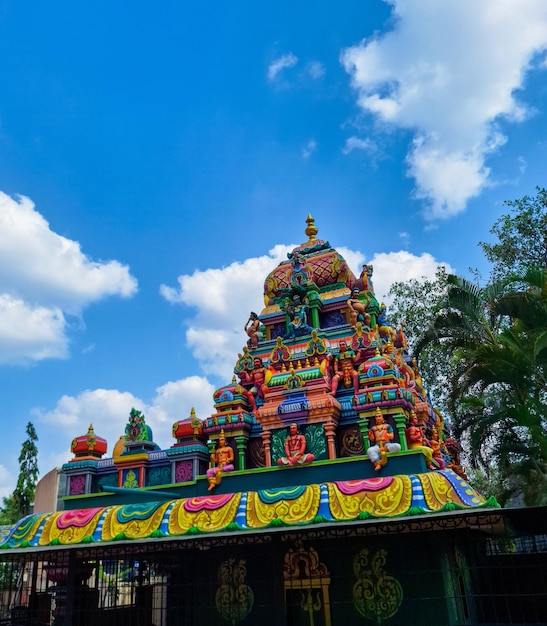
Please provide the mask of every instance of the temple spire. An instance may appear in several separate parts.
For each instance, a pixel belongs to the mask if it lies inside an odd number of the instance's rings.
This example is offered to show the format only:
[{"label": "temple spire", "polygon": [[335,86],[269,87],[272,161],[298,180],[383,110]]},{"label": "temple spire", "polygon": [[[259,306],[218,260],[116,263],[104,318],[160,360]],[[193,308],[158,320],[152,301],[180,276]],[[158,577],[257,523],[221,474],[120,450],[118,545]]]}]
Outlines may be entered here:
[{"label": "temple spire", "polygon": [[314,241],[318,232],[318,230],[314,223],[314,218],[310,215],[312,214],[308,214],[306,221],[308,225],[306,229],[305,230],[305,234],[309,237],[309,241]]}]

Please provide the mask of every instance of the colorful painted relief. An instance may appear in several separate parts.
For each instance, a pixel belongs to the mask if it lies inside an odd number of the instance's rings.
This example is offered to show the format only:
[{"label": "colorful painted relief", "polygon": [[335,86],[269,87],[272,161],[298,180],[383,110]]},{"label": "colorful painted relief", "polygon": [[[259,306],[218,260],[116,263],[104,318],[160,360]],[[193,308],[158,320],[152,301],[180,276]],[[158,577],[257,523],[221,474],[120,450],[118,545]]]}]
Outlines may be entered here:
[{"label": "colorful painted relief", "polygon": [[298,526],[373,518],[384,519],[443,511],[491,506],[460,477],[450,470],[418,475],[386,477],[237,493],[201,496],[158,503],[125,505],[33,515],[23,519],[11,531],[1,548],[6,549],[23,547],[65,545],[93,542],[105,542],[123,539],[143,539],[230,531],[236,533],[250,529],[257,530],[280,526]]}]

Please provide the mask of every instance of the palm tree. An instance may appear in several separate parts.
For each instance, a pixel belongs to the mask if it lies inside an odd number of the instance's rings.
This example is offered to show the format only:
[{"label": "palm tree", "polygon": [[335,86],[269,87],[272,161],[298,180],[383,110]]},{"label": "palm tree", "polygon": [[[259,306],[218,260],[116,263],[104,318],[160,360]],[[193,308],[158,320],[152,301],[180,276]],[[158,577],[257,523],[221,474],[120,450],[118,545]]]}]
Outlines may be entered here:
[{"label": "palm tree", "polygon": [[449,404],[457,430],[467,438],[472,454],[471,463],[488,471],[492,464],[515,485],[521,487],[523,480],[526,503],[547,502],[547,383],[547,270],[532,267],[522,276],[513,276],[481,288],[458,276],[448,276],[449,289],[447,297],[431,325],[417,341],[417,352],[432,344],[441,346],[451,363]]}]

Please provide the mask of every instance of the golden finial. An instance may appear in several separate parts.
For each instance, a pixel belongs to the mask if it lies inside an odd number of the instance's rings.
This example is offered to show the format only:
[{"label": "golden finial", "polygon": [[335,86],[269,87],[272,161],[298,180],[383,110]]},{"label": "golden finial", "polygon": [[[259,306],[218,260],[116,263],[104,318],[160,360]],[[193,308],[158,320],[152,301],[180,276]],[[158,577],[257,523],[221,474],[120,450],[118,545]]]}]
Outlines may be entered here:
[{"label": "golden finial", "polygon": [[232,380],[232,384],[234,384],[235,385],[237,381],[236,377],[237,376],[233,375]]},{"label": "golden finial", "polygon": [[191,418],[195,418],[196,416],[195,409],[196,408],[192,407],[190,412],[190,416],[189,417]]},{"label": "golden finial", "polygon": [[90,435],[94,435],[94,429],[92,424],[91,423],[88,429],[88,433],[86,434]]},{"label": "golden finial", "polygon": [[318,232],[318,230],[314,223],[314,218],[309,213],[305,223],[309,224],[305,230],[305,234],[309,237],[309,241],[312,241],[316,239],[316,236]]}]

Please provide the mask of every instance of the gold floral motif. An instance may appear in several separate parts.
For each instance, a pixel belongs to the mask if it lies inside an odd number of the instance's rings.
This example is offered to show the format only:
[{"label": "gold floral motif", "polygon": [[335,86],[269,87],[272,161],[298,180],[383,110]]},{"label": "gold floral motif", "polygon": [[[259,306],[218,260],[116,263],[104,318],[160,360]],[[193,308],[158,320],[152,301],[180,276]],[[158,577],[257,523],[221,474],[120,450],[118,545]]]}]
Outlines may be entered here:
[{"label": "gold floral motif", "polygon": [[94,531],[96,527],[98,519],[102,513],[102,509],[86,524],[81,526],[73,524],[59,528],[57,521],[59,517],[64,516],[64,512],[60,512],[55,514],[50,515],[45,524],[40,536],[39,545],[50,545],[53,541],[57,540],[62,544],[66,545],[79,543],[87,536],[91,535]]},{"label": "gold floral motif", "polygon": [[271,502],[265,502],[260,496],[259,492],[249,492],[247,504],[247,525],[251,528],[262,528],[276,520],[289,524],[302,523],[311,522],[317,514],[320,502],[320,489],[318,485],[310,485],[305,488],[302,494],[293,499],[287,498],[281,498]]},{"label": "gold floral motif", "polygon": [[211,532],[221,530],[234,521],[242,494],[234,494],[227,503],[217,508],[203,508],[196,512],[187,511],[184,506],[186,500],[181,500],[177,501],[169,517],[168,528],[170,534],[174,535],[186,533],[189,529],[194,527],[203,532]]},{"label": "gold floral motif", "polygon": [[383,549],[377,551],[370,556],[368,549],[363,549],[354,557],[353,568],[357,581],[353,588],[353,599],[355,608],[365,618],[377,624],[381,624],[397,613],[403,599],[403,591],[400,582],[395,578],[386,574],[385,569],[387,557],[387,551]]},{"label": "gold floral motif", "polygon": [[107,512],[103,526],[101,541],[113,540],[117,535],[124,533],[129,539],[139,539],[148,537],[153,532],[158,529],[163,519],[165,511],[170,502],[164,502],[148,517],[143,519],[135,517],[120,522],[117,514],[124,506],[115,506]]},{"label": "gold floral motif", "polygon": [[252,610],[254,602],[254,595],[252,590],[246,583],[246,560],[231,558],[220,563],[218,571],[219,586],[215,595],[215,605],[217,610],[222,617],[233,625],[240,621],[244,620]]},{"label": "gold floral motif", "polygon": [[386,517],[398,515],[406,512],[410,508],[412,499],[412,486],[409,477],[401,475],[394,477],[391,483],[383,489],[376,491],[363,489],[362,491],[345,496],[334,483],[328,483],[329,501],[331,513],[336,520],[348,520],[355,519],[360,513],[365,512],[375,517]]},{"label": "gold floral motif", "polygon": [[454,503],[461,506],[465,506],[465,504],[451,484],[443,475],[435,472],[431,472],[427,474],[420,474],[419,477],[421,483],[424,496],[427,507],[433,511],[440,510],[446,503]]}]

